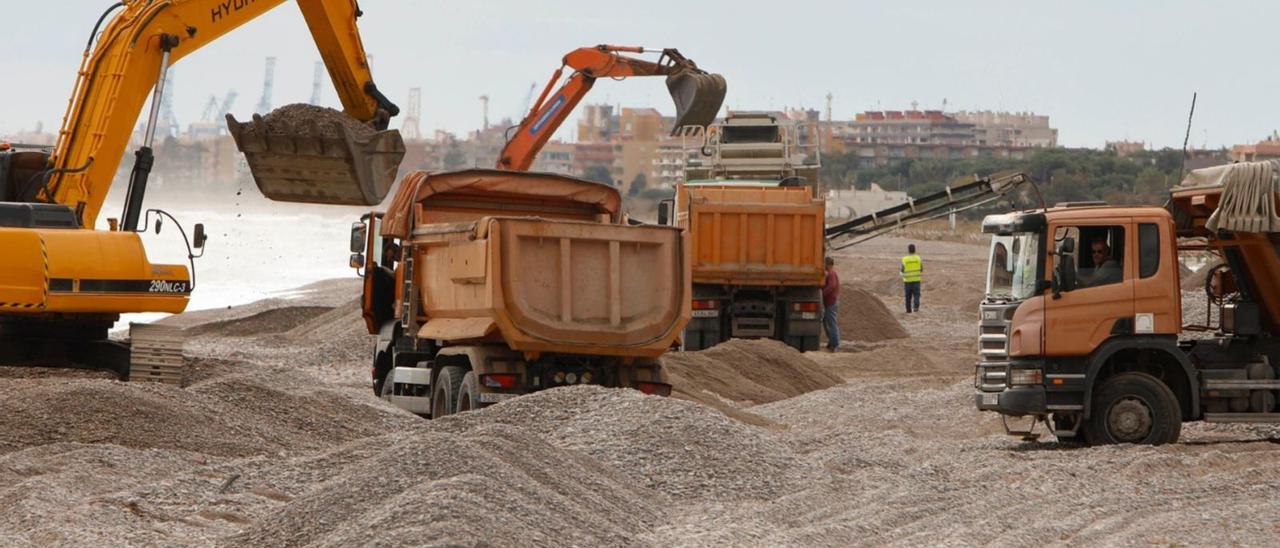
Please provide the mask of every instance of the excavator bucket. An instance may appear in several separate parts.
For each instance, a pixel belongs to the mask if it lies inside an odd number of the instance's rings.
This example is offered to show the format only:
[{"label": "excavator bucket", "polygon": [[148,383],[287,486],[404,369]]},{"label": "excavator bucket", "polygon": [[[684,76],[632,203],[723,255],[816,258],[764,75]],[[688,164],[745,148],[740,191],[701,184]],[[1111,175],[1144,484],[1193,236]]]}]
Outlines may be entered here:
[{"label": "excavator bucket", "polygon": [[263,117],[255,114],[251,121],[241,123],[228,113],[227,127],[238,149],[243,153],[258,188],[267,198],[279,201],[341,205],[377,205],[388,193],[406,149],[398,130],[377,131],[353,119],[337,119],[341,114],[329,109],[306,111],[301,115],[285,106]]},{"label": "excavator bucket", "polygon": [[673,136],[687,126],[707,126],[715,120],[726,94],[727,86],[724,76],[695,70],[686,70],[669,75],[665,81],[676,107],[676,120],[672,130]]}]

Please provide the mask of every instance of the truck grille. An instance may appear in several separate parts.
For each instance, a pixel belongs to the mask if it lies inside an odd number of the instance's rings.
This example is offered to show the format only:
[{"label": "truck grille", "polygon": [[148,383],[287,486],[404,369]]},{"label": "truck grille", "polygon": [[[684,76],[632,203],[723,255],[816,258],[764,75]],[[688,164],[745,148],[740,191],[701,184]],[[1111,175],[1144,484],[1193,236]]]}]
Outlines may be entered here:
[{"label": "truck grille", "polygon": [[1006,361],[1008,358],[1008,339],[1005,325],[982,325],[980,333],[980,355],[984,361],[993,360]]},{"label": "truck grille", "polygon": [[1008,331],[1008,311],[1017,304],[1008,305],[1004,304],[989,305],[981,305],[982,319],[979,330],[979,362],[976,367],[975,376],[975,388],[987,392],[997,392],[1005,389],[1009,366]]}]

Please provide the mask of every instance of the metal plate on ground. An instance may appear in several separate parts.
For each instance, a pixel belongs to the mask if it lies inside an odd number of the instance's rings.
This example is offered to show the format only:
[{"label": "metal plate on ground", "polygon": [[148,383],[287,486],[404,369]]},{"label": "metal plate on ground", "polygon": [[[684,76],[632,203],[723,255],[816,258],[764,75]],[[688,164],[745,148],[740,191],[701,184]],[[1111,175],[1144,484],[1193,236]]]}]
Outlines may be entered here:
[{"label": "metal plate on ground", "polygon": [[185,340],[182,328],[150,324],[130,323],[131,344],[129,380],[157,382],[182,386],[185,381],[186,372],[182,353]]}]

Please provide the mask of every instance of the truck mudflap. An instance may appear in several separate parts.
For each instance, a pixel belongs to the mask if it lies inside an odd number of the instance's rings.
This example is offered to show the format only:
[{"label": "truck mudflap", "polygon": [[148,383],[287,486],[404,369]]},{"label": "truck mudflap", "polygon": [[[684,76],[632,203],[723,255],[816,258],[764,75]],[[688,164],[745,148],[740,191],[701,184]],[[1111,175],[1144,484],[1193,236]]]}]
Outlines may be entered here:
[{"label": "truck mudflap", "polygon": [[369,135],[357,135],[342,124],[334,122],[332,135],[325,135],[313,119],[294,125],[284,132],[269,131],[261,116],[255,114],[251,121],[240,123],[229,113],[226,117],[228,130],[238,149],[244,154],[253,178],[259,189],[267,198],[279,201],[340,205],[378,205],[390,190],[406,150],[401,136],[397,130],[378,131]]}]

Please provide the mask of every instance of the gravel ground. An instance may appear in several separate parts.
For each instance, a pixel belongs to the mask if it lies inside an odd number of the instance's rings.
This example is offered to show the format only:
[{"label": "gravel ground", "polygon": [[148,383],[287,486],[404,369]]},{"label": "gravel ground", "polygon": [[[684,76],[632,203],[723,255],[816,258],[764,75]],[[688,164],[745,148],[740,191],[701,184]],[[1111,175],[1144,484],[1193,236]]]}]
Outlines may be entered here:
[{"label": "gravel ground", "polygon": [[188,329],[191,378],[187,388],[120,382],[83,373],[0,368],[0,545],[185,545],[218,546],[457,545],[658,545],[1181,544],[1272,545],[1280,528],[1280,428],[1186,424],[1182,443],[1170,446],[1081,448],[1009,438],[995,416],[974,411],[971,400],[977,290],[981,283],[983,246],[920,241],[926,272],[922,314],[902,314],[895,269],[906,239],[882,238],[862,244],[841,259],[843,281],[880,299],[909,337],[885,340],[850,338],[837,353],[799,354],[778,343],[739,341],[701,353],[667,357],[680,398],[659,398],[595,387],[567,387],[520,398],[472,414],[425,422],[369,396],[366,367],[371,345],[352,299],[359,288],[353,279],[315,284],[288,298],[173,317],[164,322]]}]

